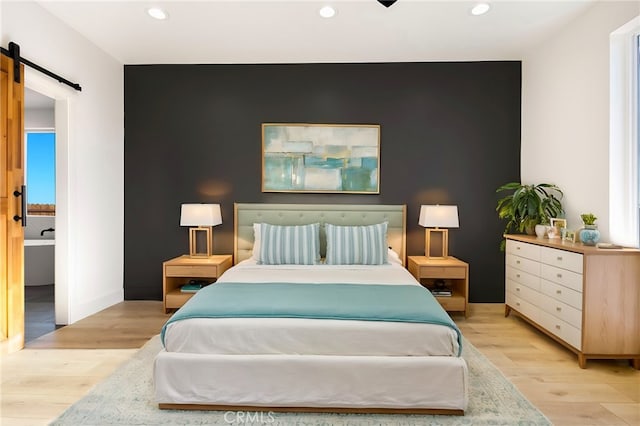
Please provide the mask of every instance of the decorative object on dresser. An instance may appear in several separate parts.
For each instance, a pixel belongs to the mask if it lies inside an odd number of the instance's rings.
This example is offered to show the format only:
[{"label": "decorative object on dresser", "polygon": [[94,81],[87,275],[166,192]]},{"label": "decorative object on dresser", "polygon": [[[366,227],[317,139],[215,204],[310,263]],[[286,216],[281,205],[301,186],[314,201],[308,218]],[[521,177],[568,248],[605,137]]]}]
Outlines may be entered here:
[{"label": "decorative object on dresser", "polygon": [[[425,227],[425,254],[426,258],[445,259],[448,257],[448,228],[459,228],[458,209],[456,205],[423,205],[420,210],[419,225]],[[432,242],[434,234],[440,234],[440,250],[436,249],[432,250]]]},{"label": "decorative object on dresser", "polygon": [[590,213],[580,214],[584,226],[579,232],[580,241],[585,245],[591,246],[595,246],[599,242],[600,238],[600,233],[597,224],[594,222],[598,219],[594,214]]},{"label": "decorative object on dresser", "polygon": [[[425,256],[408,256],[408,268],[410,273],[424,286],[430,289],[438,301],[446,311],[459,312],[463,312],[467,317],[468,299],[468,288],[469,268],[468,264],[452,256],[442,259],[429,258]],[[437,294],[441,281],[445,281],[445,288],[450,291],[449,295],[441,294]]]},{"label": "decorative object on dresser", "polygon": [[[213,283],[225,271],[232,266],[232,255],[214,255],[207,257],[192,257],[187,255],[183,255],[163,262],[163,307],[166,314],[173,309],[178,309],[191,298],[196,291],[183,291],[186,285],[193,284]],[[192,287],[186,287],[187,290]]]},{"label": "decorative object on dresser", "polygon": [[553,239],[562,238],[562,229],[567,229],[567,223],[566,219],[558,218],[550,218],[550,227],[548,231],[548,238]]},{"label": "decorative object on dresser", "polygon": [[[192,257],[209,257],[212,253],[212,227],[222,223],[220,204],[212,204],[196,203],[194,204],[182,204],[181,209],[181,215],[180,226],[190,226],[189,233],[189,255]],[[197,236],[198,232],[204,232],[206,240],[206,251],[202,252],[198,251]]]},{"label": "decorative object on dresser", "polygon": [[[503,233],[515,232],[525,232],[529,235],[535,235],[535,224],[546,223],[552,218],[557,218],[563,215],[564,211],[561,202],[564,193],[556,185],[545,183],[528,185],[517,182],[510,182],[498,188],[496,192],[510,191],[511,193],[498,201],[496,210],[500,219],[508,219]],[[501,249],[504,249],[504,239],[501,244]]]},{"label": "decorative object on dresser", "polygon": [[551,226],[547,223],[538,223],[540,224],[536,224],[534,229],[535,233],[538,238],[544,238],[548,237],[548,233]]},{"label": "decorative object on dresser", "polygon": [[523,235],[506,235],[506,293],[505,316],[513,311],[540,330],[578,355],[579,366],[585,369],[587,359],[631,359],[635,369],[640,369],[640,266],[640,249],[631,248],[609,249],[600,249],[566,241],[543,240]]},{"label": "decorative object on dresser", "polygon": [[[576,235],[575,231],[572,231],[566,230],[562,239],[569,242],[574,243],[576,242]],[[623,248],[621,247],[616,247],[619,248]]]}]

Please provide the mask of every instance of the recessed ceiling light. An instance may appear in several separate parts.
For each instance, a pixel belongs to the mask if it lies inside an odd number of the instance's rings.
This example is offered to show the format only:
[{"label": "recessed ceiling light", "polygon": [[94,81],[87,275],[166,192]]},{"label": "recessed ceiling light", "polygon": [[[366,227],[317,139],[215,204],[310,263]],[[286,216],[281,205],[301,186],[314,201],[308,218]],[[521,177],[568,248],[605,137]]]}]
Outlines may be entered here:
[{"label": "recessed ceiling light", "polygon": [[484,14],[488,12],[491,6],[487,3],[478,3],[472,8],[471,13],[476,16]]},{"label": "recessed ceiling light", "polygon": [[325,6],[320,9],[319,14],[324,18],[330,18],[334,16],[336,12],[334,8],[330,6]]},{"label": "recessed ceiling light", "polygon": [[147,13],[152,17],[158,20],[164,20],[168,18],[168,15],[163,9],[155,7],[154,7],[147,9]]}]

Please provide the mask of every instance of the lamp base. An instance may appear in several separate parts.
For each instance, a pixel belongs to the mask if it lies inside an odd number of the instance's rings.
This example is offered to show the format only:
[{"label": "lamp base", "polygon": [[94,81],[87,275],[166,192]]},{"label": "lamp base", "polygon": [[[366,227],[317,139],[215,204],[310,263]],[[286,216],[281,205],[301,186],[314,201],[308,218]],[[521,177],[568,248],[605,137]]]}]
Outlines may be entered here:
[{"label": "lamp base", "polygon": [[[189,229],[189,256],[193,258],[198,258],[207,257],[211,256],[212,252],[212,227],[193,227]],[[204,232],[206,240],[206,252],[198,252],[197,235],[198,232]]]},{"label": "lamp base", "polygon": [[[448,258],[448,229],[430,228],[425,228],[425,257],[433,259],[444,259]],[[432,242],[436,242],[436,243],[432,248]],[[436,236],[436,234],[440,234],[440,236]],[[440,244],[436,244],[439,240]]]}]

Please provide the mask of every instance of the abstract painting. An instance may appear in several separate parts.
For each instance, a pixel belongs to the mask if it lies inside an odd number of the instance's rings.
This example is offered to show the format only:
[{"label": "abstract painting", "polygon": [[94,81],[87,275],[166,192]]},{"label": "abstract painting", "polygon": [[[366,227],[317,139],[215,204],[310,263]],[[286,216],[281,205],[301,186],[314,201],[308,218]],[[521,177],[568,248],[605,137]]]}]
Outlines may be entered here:
[{"label": "abstract painting", "polygon": [[262,192],[311,192],[334,193],[379,193],[380,139],[380,125],[356,124],[262,123]]}]

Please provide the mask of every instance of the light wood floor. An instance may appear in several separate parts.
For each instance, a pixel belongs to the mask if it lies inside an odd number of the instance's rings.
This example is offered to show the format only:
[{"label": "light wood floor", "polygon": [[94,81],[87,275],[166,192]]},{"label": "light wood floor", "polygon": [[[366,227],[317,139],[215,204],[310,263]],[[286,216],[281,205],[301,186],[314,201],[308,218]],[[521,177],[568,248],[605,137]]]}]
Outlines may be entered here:
[{"label": "light wood floor", "polygon": [[[504,318],[503,304],[472,304],[469,317],[454,316],[465,337],[496,365],[520,390],[533,403],[556,425],[640,425],[640,372],[633,370],[625,361],[588,361],[586,370],[578,368],[576,356],[514,316]],[[0,425],[46,425],[113,371],[159,330],[169,316],[162,313],[162,302],[126,301],[72,325],[62,328],[31,342],[24,351],[2,357],[1,400]]]}]

